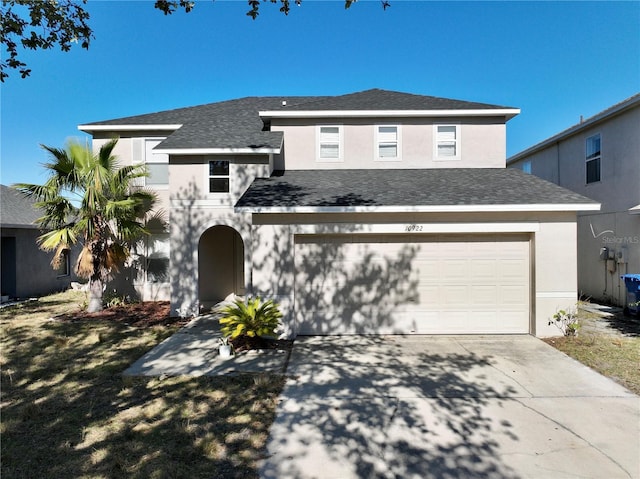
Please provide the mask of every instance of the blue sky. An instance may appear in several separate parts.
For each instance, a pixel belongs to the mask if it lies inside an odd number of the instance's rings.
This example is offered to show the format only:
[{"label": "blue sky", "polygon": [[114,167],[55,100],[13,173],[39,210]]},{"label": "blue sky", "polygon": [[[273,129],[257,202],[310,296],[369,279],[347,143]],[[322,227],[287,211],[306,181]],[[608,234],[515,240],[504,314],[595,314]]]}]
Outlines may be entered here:
[{"label": "blue sky", "polygon": [[166,16],[153,8],[153,1],[88,1],[95,37],[89,50],[24,52],[23,57],[33,72],[27,80],[14,75],[1,86],[1,157],[0,183],[44,182],[41,164],[47,159],[39,144],[62,147],[69,137],[86,137],[76,129],[78,124],[240,97],[259,95],[331,95],[378,88],[519,107],[523,112],[508,123],[507,148],[509,156],[556,133],[640,91],[640,2],[444,2],[391,0],[391,6],[384,12],[378,0],[361,0],[345,12],[342,1],[304,0],[302,7],[293,7],[289,17],[278,12],[277,6],[265,2],[256,21],[246,16],[246,1],[198,0],[194,12]]}]

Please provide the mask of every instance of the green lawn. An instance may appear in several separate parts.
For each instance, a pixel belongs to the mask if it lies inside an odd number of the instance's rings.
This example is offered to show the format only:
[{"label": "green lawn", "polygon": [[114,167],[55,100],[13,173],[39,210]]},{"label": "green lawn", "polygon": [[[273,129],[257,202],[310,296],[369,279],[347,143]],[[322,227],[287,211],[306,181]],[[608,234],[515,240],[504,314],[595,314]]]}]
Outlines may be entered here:
[{"label": "green lawn", "polygon": [[93,318],[74,322],[52,320],[57,315],[77,309],[84,299],[84,294],[67,292],[24,305],[0,310],[1,369],[1,476],[8,478],[244,478],[257,476],[256,462],[262,455],[278,397],[284,382],[283,376],[255,376],[196,378],[125,378],[120,375],[132,362],[175,331],[177,326],[163,325],[136,327],[114,321]]}]

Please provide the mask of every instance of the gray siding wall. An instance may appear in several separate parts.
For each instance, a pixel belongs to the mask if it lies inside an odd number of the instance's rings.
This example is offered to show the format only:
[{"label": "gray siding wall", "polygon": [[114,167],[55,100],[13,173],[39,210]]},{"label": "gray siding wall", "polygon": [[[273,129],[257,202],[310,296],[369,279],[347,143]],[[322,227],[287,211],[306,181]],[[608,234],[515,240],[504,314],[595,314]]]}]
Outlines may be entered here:
[{"label": "gray siding wall", "polygon": [[[532,173],[597,201],[602,204],[600,212],[584,212],[578,214],[578,287],[582,295],[598,301],[610,302],[622,306],[625,302],[625,287],[620,275],[627,273],[640,273],[640,215],[629,214],[629,209],[640,204],[640,107],[635,107],[578,131],[572,135],[511,163],[510,167],[521,168],[525,162],[530,162]],[[585,167],[586,139],[596,134],[601,134],[601,181],[587,184]],[[607,248],[610,262],[600,258],[602,248]]]},{"label": "gray siding wall", "polygon": [[[26,228],[2,228],[1,233],[4,242],[4,238],[15,238],[15,296],[19,298],[36,297],[68,289],[72,281],[79,281],[73,271],[78,254],[77,250],[72,250],[70,260],[70,275],[61,277],[55,269],[50,264],[53,254],[41,250],[35,242],[40,233],[38,229]],[[10,268],[12,265],[2,264],[2,268]],[[12,260],[3,253],[3,260]],[[10,285],[3,285],[3,291]]]}]

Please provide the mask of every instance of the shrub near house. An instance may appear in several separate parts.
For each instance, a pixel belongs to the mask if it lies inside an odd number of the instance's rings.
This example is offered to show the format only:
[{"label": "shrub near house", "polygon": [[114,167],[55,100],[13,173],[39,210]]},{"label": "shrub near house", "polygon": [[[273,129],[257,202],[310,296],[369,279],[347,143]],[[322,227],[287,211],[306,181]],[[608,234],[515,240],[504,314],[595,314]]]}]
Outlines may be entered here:
[{"label": "shrub near house", "polygon": [[264,301],[259,297],[244,299],[236,299],[233,304],[225,306],[222,310],[222,316],[219,320],[222,327],[221,331],[224,337],[241,342],[251,342],[251,338],[272,338],[276,336],[276,331],[281,324],[282,313],[279,310],[277,305],[271,300]]}]

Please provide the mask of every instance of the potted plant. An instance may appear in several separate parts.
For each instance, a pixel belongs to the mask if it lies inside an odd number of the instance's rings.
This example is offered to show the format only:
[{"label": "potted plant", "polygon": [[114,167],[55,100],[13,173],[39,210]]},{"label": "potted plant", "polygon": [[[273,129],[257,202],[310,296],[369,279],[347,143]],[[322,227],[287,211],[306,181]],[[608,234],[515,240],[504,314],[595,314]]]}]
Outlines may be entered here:
[{"label": "potted plant", "polygon": [[219,341],[220,345],[219,346],[219,354],[221,358],[226,359],[230,358],[232,355],[232,346],[229,342],[229,338],[227,337],[222,337]]},{"label": "potted plant", "polygon": [[221,328],[221,333],[226,337],[234,341],[240,339],[251,342],[260,342],[261,339],[275,336],[277,328],[279,327],[282,314],[279,310],[278,305],[272,300],[263,301],[260,297],[255,297],[244,299],[238,299],[231,304],[225,307],[221,310],[222,315],[219,320]]}]

